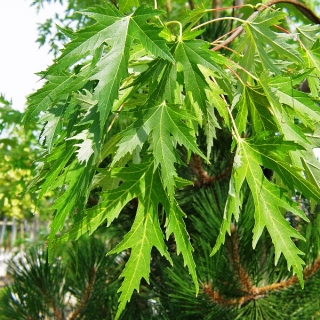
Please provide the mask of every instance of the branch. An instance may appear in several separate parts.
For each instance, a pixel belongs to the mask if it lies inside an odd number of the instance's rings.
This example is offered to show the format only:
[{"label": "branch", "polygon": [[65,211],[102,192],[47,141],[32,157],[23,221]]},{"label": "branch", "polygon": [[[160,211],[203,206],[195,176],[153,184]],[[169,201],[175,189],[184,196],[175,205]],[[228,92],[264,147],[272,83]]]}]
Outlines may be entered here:
[{"label": "branch", "polygon": [[68,318],[68,320],[76,320],[82,310],[85,306],[89,298],[94,284],[96,279],[96,275],[97,271],[95,267],[93,267],[92,271],[91,278],[89,281],[89,282],[85,288],[85,289],[82,300],[76,310],[74,310],[73,314],[72,312]]},{"label": "branch", "polygon": [[230,258],[231,263],[233,266],[235,271],[238,275],[240,284],[246,293],[251,293],[253,288],[252,283],[246,271],[242,265],[240,260],[239,247],[239,239],[237,235],[236,230],[235,228],[231,228],[231,237],[226,238],[226,244],[229,250],[229,251],[232,255]]},{"label": "branch", "polygon": [[191,10],[194,10],[195,6],[193,0],[188,0],[189,5]]},{"label": "branch", "polygon": [[[272,291],[283,289],[287,288],[297,283],[299,283],[297,276],[293,276],[288,279],[280,282],[258,288],[256,288],[259,293],[262,294]],[[320,257],[319,257],[315,260],[314,264],[310,265],[305,268],[303,273],[304,277],[304,279],[308,279],[309,278],[317,272],[320,268]]]},{"label": "branch", "polygon": [[[254,300],[260,299],[266,296],[266,294],[272,291],[277,291],[285,289],[299,282],[297,276],[294,276],[284,281],[261,287],[252,286],[245,296],[238,298],[226,298],[222,296],[216,291],[212,289],[212,285],[207,283],[203,286],[203,291],[213,302],[225,307],[227,306],[234,307],[234,306],[241,307],[245,303]],[[314,275],[320,268],[320,257],[318,257],[313,264],[310,265],[305,268],[303,273],[305,279],[307,279]],[[250,284],[250,282],[242,281],[246,278],[240,279],[241,283],[246,286]]]},{"label": "branch", "polygon": [[198,178],[198,180],[194,182],[194,185],[200,187],[206,185],[210,185],[216,181],[219,181],[224,179],[229,176],[232,170],[233,162],[233,158],[231,159],[229,164],[225,170],[220,173],[219,174],[210,176],[207,172],[207,171],[203,169],[202,165],[202,161],[200,157],[197,155],[193,154],[191,158],[190,165],[191,170],[195,173]]},{"label": "branch", "polygon": [[[273,0],[266,3],[267,4],[260,5],[257,9],[247,20],[247,21],[251,21],[255,19],[258,14],[273,5],[281,3],[285,3],[293,5],[306,17],[311,21],[316,24],[320,24],[320,18],[310,9],[302,3],[298,1],[294,0]],[[237,27],[232,35],[220,44],[211,49],[213,51],[217,51],[225,47],[240,35],[243,31],[244,30],[242,26],[238,26],[240,27]]]}]

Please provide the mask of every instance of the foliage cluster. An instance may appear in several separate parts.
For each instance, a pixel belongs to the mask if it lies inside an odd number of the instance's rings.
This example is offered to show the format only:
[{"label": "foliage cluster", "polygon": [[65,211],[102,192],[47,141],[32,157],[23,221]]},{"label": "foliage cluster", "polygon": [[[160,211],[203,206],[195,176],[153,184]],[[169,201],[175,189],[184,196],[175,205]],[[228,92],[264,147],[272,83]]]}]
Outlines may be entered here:
[{"label": "foliage cluster", "polygon": [[[120,254],[131,249],[126,265],[120,276],[123,280],[120,288],[119,307],[115,318],[119,318],[135,290],[139,290],[142,279],[150,281],[150,264],[159,253],[172,265],[179,253],[195,287],[193,294],[199,293],[199,276],[201,272],[201,256],[207,267],[219,261],[219,269],[212,266],[213,277],[202,283],[200,290],[216,302],[223,304],[223,299],[212,287],[228,266],[239,272],[232,291],[251,298],[244,302],[253,304],[263,294],[264,272],[268,270],[267,284],[279,279],[284,288],[299,281],[303,287],[304,279],[315,273],[319,254],[319,231],[316,204],[320,201],[319,174],[320,167],[313,154],[313,148],[319,147],[319,120],[320,33],[319,20],[303,3],[295,1],[272,1],[264,5],[247,4],[226,11],[225,17],[216,13],[220,10],[198,7],[164,18],[164,11],[144,5],[136,0],[87,8],[81,12],[84,27],[75,32],[68,28],[60,28],[69,41],[53,65],[39,75],[47,80],[44,86],[29,97],[25,123],[31,123],[36,116],[43,125],[41,136],[47,152],[41,157],[42,167],[29,189],[39,191],[39,198],[51,191],[60,193],[53,205],[54,216],[48,241],[50,250],[60,244],[111,226],[131,212],[129,229],[120,242],[107,255]],[[280,3],[294,5],[314,24],[294,24],[285,12],[271,6]],[[233,254],[232,263],[222,265],[227,257],[220,248],[223,244]],[[257,263],[241,267],[247,251]],[[301,92],[300,85],[306,78],[310,92]],[[206,212],[207,217],[193,218],[193,211]],[[68,216],[74,221],[68,229],[64,222]],[[270,262],[274,260],[277,266],[271,273]],[[295,275],[289,276],[284,271],[287,266]],[[236,299],[236,305],[242,305],[244,300]],[[187,198],[192,202],[192,208],[188,207]],[[195,228],[200,219],[202,228]],[[219,285],[222,295],[228,295]],[[179,280],[179,272],[172,276]],[[286,276],[290,281],[283,283]]]}]

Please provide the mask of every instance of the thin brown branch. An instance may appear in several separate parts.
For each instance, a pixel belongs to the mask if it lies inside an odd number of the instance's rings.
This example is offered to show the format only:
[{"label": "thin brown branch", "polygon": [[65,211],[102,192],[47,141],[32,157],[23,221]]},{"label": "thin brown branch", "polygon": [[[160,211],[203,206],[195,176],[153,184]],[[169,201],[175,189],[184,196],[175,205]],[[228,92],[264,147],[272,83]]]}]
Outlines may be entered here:
[{"label": "thin brown branch", "polygon": [[[250,282],[246,284],[246,278],[244,278],[240,281],[246,286],[250,289],[246,294],[239,298],[227,298],[220,295],[216,290],[212,290],[212,284],[205,284],[203,287],[203,291],[213,302],[225,307],[232,306],[237,306],[239,307],[245,303],[254,300],[260,299],[266,296],[269,292],[282,290],[287,288],[298,283],[299,281],[296,275],[286,280],[276,283],[261,287],[250,286]],[[303,274],[305,279],[312,277],[320,268],[320,256],[314,262],[305,268]]]},{"label": "thin brown branch", "polygon": [[229,176],[232,170],[233,162],[233,157],[231,160],[229,164],[225,170],[220,173],[219,174],[210,176],[207,172],[203,167],[201,158],[197,155],[193,154],[191,158],[190,165],[189,165],[191,169],[196,175],[198,179],[198,180],[194,182],[194,185],[199,187],[205,185],[210,185],[214,183],[215,181],[219,181],[224,179]]},{"label": "thin brown branch", "polygon": [[68,320],[76,320],[82,310],[85,306],[87,302],[90,297],[94,283],[95,283],[97,270],[94,266],[91,274],[91,278],[90,278],[86,287],[84,291],[83,297],[77,309],[72,312],[68,318]]},{"label": "thin brown branch", "polygon": [[43,280],[39,278],[37,278],[36,283],[36,285],[39,289],[42,294],[44,299],[47,303],[51,311],[53,311],[54,317],[54,319],[58,320],[62,320],[63,318],[63,313],[62,311],[53,297],[44,285],[43,282]]},{"label": "thin brown branch", "polygon": [[[284,289],[289,287],[299,282],[299,278],[295,275],[286,280],[280,282],[265,286],[257,288],[256,289],[259,294],[263,294],[268,292],[273,291]],[[320,257],[318,257],[313,264],[310,265],[305,268],[303,273],[304,277],[304,279],[308,279],[309,278],[317,272],[320,268]]]},{"label": "thin brown branch", "polygon": [[220,17],[220,10],[218,10],[222,8],[222,1],[220,0],[212,0],[212,9],[215,9],[212,12],[212,14],[213,18],[217,18]]},{"label": "thin brown branch", "polygon": [[170,13],[172,10],[172,4],[171,0],[167,0],[166,3],[167,12]]},{"label": "thin brown branch", "polygon": [[[247,20],[249,22],[255,19],[258,14],[268,8],[276,4],[284,3],[286,4],[290,4],[294,6],[306,17],[311,21],[316,24],[320,24],[320,18],[310,9],[302,3],[298,1],[294,0],[273,0],[266,3],[267,4],[260,5],[257,9]],[[239,36],[243,31],[244,30],[242,26],[240,26],[236,28],[234,33],[228,38],[224,41],[210,50],[214,51],[218,51],[223,48],[225,47]]]},{"label": "thin brown branch", "polygon": [[188,0],[189,5],[191,10],[194,10],[195,6],[193,0]]},{"label": "thin brown branch", "polygon": [[229,258],[230,261],[233,266],[235,273],[238,274],[239,281],[242,287],[244,292],[249,293],[251,293],[253,289],[253,286],[248,274],[244,268],[241,263],[239,251],[239,239],[235,228],[231,229],[231,237],[226,238],[226,244],[231,254]]}]

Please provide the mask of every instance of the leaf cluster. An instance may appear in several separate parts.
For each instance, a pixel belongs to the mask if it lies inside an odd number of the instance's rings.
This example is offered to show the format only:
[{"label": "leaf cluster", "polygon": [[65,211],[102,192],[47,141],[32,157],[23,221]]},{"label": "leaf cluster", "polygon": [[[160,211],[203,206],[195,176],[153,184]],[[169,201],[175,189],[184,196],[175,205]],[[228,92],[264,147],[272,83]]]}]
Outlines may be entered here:
[{"label": "leaf cluster", "polygon": [[[47,70],[40,74],[47,81],[42,88],[28,97],[28,108],[24,121],[29,124],[38,115],[43,125],[41,136],[47,151],[41,158],[42,167],[29,188],[38,191],[40,197],[53,190],[60,194],[53,205],[54,216],[49,237],[49,250],[56,244],[78,239],[86,233],[92,234],[101,226],[110,227],[128,207],[133,206],[135,213],[131,228],[121,241],[108,254],[120,253],[131,249],[131,254],[121,275],[123,279],[116,318],[118,318],[135,290],[139,290],[141,279],[149,281],[151,252],[153,247],[172,264],[173,260],[167,246],[171,238],[175,240],[176,252],[181,255],[195,285],[195,293],[199,292],[194,251],[186,226],[186,214],[181,207],[178,195],[180,191],[215,181],[204,168],[217,163],[217,149],[222,149],[226,159],[230,159],[230,169],[224,176],[228,177],[228,193],[221,207],[223,218],[216,241],[210,255],[217,254],[232,226],[244,213],[246,199],[251,198],[253,224],[245,228],[246,233],[253,233],[252,244],[255,249],[266,231],[274,246],[274,258],[276,265],[284,256],[288,269],[292,269],[303,287],[303,250],[295,243],[306,238],[286,217],[287,212],[303,221],[310,222],[312,211],[305,211],[298,200],[301,195],[311,206],[320,201],[319,176],[320,167],[313,154],[313,148],[319,146],[318,136],[320,115],[319,102],[319,25],[301,25],[293,32],[285,29],[286,12],[265,8],[257,10],[251,6],[246,20],[233,16],[215,19],[198,24],[209,11],[201,7],[188,11],[178,20],[162,21],[163,11],[143,5],[137,7],[138,1],[129,1],[116,7],[108,4],[84,9],[81,14],[91,21],[87,26],[75,32],[68,30],[63,31],[70,39],[61,54]],[[231,52],[219,53],[220,37],[210,43],[200,37],[206,25],[228,19],[234,21],[243,32],[232,44]],[[300,91],[299,86],[307,78],[310,93]],[[229,136],[229,144],[220,144],[220,136]],[[64,224],[68,216],[73,222],[69,228]],[[272,180],[264,174],[267,169],[273,173]]]}]

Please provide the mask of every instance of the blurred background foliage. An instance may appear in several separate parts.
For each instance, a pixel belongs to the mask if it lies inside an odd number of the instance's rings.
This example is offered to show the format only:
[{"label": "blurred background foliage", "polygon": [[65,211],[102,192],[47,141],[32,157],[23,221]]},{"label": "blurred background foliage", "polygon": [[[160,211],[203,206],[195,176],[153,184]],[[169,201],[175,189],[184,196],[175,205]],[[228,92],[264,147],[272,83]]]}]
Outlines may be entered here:
[{"label": "blurred background foliage", "polygon": [[37,139],[39,131],[35,122],[31,122],[24,126],[22,124],[23,112],[12,109],[11,104],[2,94],[0,100],[0,157],[1,161],[0,172],[0,218],[9,217],[20,219],[24,218],[28,219],[32,218],[35,214],[40,215],[44,219],[48,218],[47,209],[50,202],[46,201],[50,198],[50,194],[36,206],[37,196],[30,193],[23,194],[32,178],[36,173],[37,164],[34,160],[40,158],[41,151]]}]

